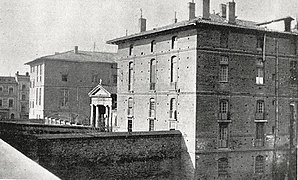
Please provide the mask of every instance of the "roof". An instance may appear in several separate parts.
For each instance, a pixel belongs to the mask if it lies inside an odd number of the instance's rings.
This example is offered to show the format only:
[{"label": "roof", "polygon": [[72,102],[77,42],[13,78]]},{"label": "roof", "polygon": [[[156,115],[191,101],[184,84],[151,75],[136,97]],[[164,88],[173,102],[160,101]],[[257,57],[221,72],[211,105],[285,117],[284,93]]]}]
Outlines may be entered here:
[{"label": "roof", "polygon": [[94,62],[111,63],[115,63],[114,59],[114,55],[117,53],[102,52],[84,51],[78,51],[78,53],[76,53],[72,50],[70,51],[68,51],[60,53],[55,53],[54,55],[50,55],[41,57],[29,62],[25,63],[27,65],[39,60],[57,60],[62,61],[81,62]]},{"label": "roof", "polygon": [[145,36],[151,34],[157,33],[174,29],[178,29],[178,28],[190,26],[194,26],[198,24],[206,24],[223,26],[230,27],[241,28],[254,30],[265,31],[275,32],[289,34],[293,34],[293,32],[288,32],[272,31],[265,28],[257,25],[258,23],[256,22],[238,19],[236,19],[234,24],[228,23],[227,19],[221,17],[220,15],[216,14],[210,14],[210,19],[208,20],[201,18],[203,17],[198,17],[194,19],[190,20],[183,21],[175,23],[161,27],[146,31],[130,35],[114,39],[107,41],[107,43],[112,44],[116,44],[121,41],[132,39],[138,37]]}]

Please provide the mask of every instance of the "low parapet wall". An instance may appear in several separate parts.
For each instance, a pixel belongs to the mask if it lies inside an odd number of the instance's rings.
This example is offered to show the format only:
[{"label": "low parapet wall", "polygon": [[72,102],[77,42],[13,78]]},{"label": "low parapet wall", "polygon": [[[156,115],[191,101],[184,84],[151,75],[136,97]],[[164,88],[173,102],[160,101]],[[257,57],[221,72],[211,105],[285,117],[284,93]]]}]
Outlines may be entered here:
[{"label": "low parapet wall", "polygon": [[182,136],[179,131],[163,131],[141,132],[135,132],[127,133],[123,132],[109,133],[97,133],[94,131],[90,133],[84,132],[85,133],[47,134],[38,134],[26,133],[18,129],[11,129],[7,132],[3,133],[4,128],[0,128],[1,132],[0,137],[5,135],[6,139],[10,135],[15,134],[8,139],[22,152],[59,177],[63,179],[155,179],[180,179],[181,159],[181,140]]}]

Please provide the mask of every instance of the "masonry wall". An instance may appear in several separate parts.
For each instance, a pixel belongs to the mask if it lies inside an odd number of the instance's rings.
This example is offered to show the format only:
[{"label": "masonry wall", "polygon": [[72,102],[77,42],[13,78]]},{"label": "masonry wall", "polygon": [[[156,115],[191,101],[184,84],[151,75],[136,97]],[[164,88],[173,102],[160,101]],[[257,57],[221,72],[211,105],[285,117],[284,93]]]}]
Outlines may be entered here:
[{"label": "masonry wall", "polygon": [[[44,61],[43,66],[44,71],[42,77],[42,81],[36,82],[36,87],[31,89],[31,101],[36,102],[36,88],[37,88],[41,88],[42,94],[41,104],[37,103],[32,109],[31,116],[35,118],[38,116],[41,118],[49,116],[59,116],[64,119],[78,123],[89,124],[90,112],[91,114],[90,105],[90,100],[88,93],[99,83],[99,79],[102,79],[102,84],[116,88],[116,82],[113,81],[113,76],[117,74],[117,69],[114,68],[115,64],[109,63],[100,63],[92,62],[82,63],[66,61],[61,61],[47,60],[49,61]],[[61,92],[63,89],[67,89],[69,94],[68,99],[68,103],[66,107],[61,107]],[[62,74],[68,74],[66,82],[62,81]],[[97,81],[94,81],[93,76],[97,74]],[[32,77],[33,81],[36,81],[36,77]]]},{"label": "masonry wall", "polygon": [[[156,118],[154,121],[154,131],[163,130],[169,130],[170,116],[170,102],[171,98],[175,98],[177,102],[177,124],[176,129],[180,130],[183,136],[182,147],[184,152],[182,155],[183,163],[182,167],[185,172],[183,179],[191,179],[194,173],[195,155],[195,103],[195,76],[192,75],[196,72],[195,66],[196,62],[196,30],[192,29],[185,29],[185,31],[171,31],[167,34],[158,35],[139,40],[125,42],[119,45],[118,54],[118,65],[119,69],[118,74],[118,98],[118,107],[117,111],[120,131],[127,131],[128,121],[127,115],[128,103],[128,98],[133,98],[133,110],[134,108],[132,131],[149,131],[149,99],[154,97],[156,105]],[[170,83],[171,65],[171,57],[177,56],[177,68],[178,72],[177,89],[173,88]],[[150,63],[151,59],[156,59],[156,79],[155,90],[150,90]],[[134,69],[133,92],[128,91],[128,67],[130,61],[134,63]],[[171,47],[171,41],[173,36],[177,36],[177,45],[173,50]],[[156,41],[154,52],[150,52],[152,39]],[[129,56],[129,46],[133,44],[133,54]]]},{"label": "masonry wall", "polygon": [[[251,31],[237,30],[209,27],[205,29],[199,29],[198,34],[197,85],[197,99],[196,150],[196,179],[221,179],[218,175],[218,160],[221,158],[228,158],[228,179],[272,179],[272,172],[274,141],[274,131],[278,131],[275,146],[277,153],[277,162],[284,162],[288,152],[289,144],[290,108],[290,103],[297,102],[297,84],[290,84],[290,61],[297,61],[297,38],[293,36],[281,36],[277,37],[273,35],[267,34],[266,41],[266,58],[264,62],[265,75],[264,84],[260,85],[256,85],[256,60],[263,57],[262,52],[256,49],[258,33]],[[256,105],[257,100],[263,100],[265,104],[265,144],[261,147],[256,147]],[[219,122],[228,122],[228,148],[220,148],[219,143]],[[228,67],[228,82],[219,82],[220,62],[222,56],[226,56],[229,58]],[[219,111],[219,103],[221,99],[225,99],[229,100],[229,112],[230,118],[226,121],[220,120],[218,115]],[[261,155],[265,158],[264,173],[260,174],[255,173],[255,159],[257,155]],[[220,41],[222,31],[229,33],[227,47],[222,47]],[[278,63],[276,60],[276,50],[274,37],[279,42]],[[275,79],[277,75],[276,68],[278,64],[278,84],[279,88],[276,89]],[[276,121],[276,99],[278,93],[278,119]],[[285,172],[281,172],[280,177],[284,176]]]}]

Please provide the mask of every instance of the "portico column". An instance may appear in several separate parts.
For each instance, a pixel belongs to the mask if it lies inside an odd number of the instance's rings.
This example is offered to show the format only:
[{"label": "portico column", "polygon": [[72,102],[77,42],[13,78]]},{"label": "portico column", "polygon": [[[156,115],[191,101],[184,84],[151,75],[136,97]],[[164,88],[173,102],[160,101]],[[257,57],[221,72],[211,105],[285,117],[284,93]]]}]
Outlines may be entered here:
[{"label": "portico column", "polygon": [[91,112],[90,119],[90,123],[91,127],[94,127],[93,120],[94,116],[93,118],[94,105],[93,104],[89,105],[91,106]]},{"label": "portico column", "polygon": [[112,131],[113,126],[112,117],[112,109],[110,105],[109,108],[109,115],[110,129],[111,133],[113,130]]},{"label": "portico column", "polygon": [[98,127],[99,117],[99,106],[96,105],[95,108],[96,106],[96,121],[95,119],[96,123],[95,121],[95,127],[99,128]]}]

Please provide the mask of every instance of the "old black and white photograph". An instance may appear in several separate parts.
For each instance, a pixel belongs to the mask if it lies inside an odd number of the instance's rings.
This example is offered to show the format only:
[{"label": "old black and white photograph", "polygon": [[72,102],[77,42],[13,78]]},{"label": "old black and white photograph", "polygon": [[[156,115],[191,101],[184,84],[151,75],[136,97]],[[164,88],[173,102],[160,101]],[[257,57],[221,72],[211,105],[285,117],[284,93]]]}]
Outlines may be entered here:
[{"label": "old black and white photograph", "polygon": [[83,0],[0,0],[0,179],[69,180],[253,180],[297,180],[298,82],[298,0]]}]

